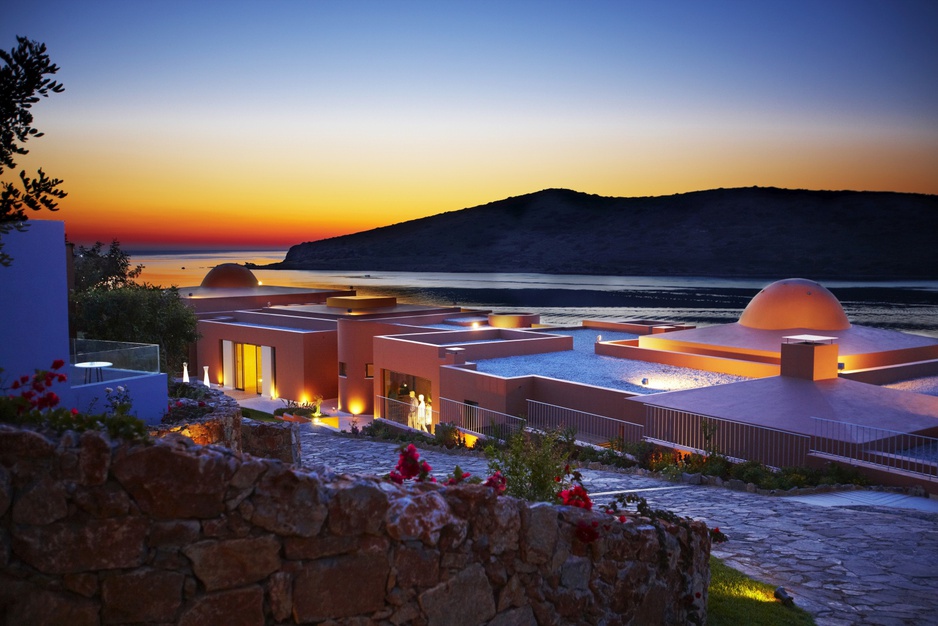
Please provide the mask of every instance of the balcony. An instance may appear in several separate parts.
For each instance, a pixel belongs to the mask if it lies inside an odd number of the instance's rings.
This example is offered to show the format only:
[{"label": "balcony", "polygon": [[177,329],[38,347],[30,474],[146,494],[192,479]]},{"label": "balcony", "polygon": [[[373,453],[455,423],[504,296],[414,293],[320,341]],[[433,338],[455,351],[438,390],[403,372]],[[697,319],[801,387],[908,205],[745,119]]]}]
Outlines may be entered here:
[{"label": "balcony", "polygon": [[159,345],[82,339],[72,339],[70,343],[70,361],[68,376],[76,408],[89,413],[99,413],[105,410],[110,388],[121,386],[129,393],[132,404],[131,413],[149,423],[157,423],[165,412],[167,404],[167,376],[160,372]]}]

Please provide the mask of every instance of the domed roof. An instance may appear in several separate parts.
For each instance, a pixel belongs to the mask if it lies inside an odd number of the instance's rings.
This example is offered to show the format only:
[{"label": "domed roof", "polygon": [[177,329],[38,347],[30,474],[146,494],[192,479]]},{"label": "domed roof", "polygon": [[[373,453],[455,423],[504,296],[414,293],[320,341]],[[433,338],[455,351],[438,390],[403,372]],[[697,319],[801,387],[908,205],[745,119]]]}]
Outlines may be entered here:
[{"label": "domed roof", "polygon": [[751,328],[767,330],[778,330],[792,328],[819,330],[841,330],[849,328],[851,325],[838,299],[829,291],[818,283],[810,280],[796,278],[777,281],[767,286],[751,300],[739,319],[739,324]]},{"label": "domed roof", "polygon": [[214,288],[238,288],[255,287],[259,284],[257,279],[251,271],[245,267],[232,263],[225,263],[216,266],[208,272],[201,283],[201,287]]}]

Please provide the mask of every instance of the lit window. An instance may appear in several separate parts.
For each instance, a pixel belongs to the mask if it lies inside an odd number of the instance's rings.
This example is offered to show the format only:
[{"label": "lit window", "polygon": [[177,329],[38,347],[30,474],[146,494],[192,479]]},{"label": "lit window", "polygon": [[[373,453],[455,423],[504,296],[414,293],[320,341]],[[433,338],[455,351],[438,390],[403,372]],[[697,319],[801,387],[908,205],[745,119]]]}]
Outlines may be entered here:
[{"label": "lit window", "polygon": [[372,363],[366,363],[365,368],[365,377],[371,379],[369,378],[374,378],[374,364]]}]

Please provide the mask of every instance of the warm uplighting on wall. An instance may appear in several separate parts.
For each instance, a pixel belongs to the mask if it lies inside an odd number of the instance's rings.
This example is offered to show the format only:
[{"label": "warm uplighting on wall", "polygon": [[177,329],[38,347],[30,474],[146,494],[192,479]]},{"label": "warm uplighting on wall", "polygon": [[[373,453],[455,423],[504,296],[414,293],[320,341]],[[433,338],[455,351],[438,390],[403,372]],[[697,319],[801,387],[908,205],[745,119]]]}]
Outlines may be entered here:
[{"label": "warm uplighting on wall", "polygon": [[359,400],[353,400],[348,403],[348,410],[350,414],[357,415],[361,414],[364,410],[364,403]]},{"label": "warm uplighting on wall", "polygon": [[209,366],[205,365],[207,366],[203,366],[203,383],[206,387],[210,387]]}]

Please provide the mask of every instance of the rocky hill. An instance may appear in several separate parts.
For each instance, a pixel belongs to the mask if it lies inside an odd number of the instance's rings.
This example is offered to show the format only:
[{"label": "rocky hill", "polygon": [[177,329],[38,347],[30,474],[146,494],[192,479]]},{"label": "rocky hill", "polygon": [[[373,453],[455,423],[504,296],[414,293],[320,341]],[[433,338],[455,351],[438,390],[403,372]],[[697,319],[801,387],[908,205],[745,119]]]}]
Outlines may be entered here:
[{"label": "rocky hill", "polygon": [[519,272],[624,275],[684,275],[746,277],[804,276],[816,279],[847,278],[938,278],[938,196],[907,193],[791,190],[772,188],[715,189],[661,197],[618,198],[597,196],[564,189],[551,189],[345,236],[293,245],[283,262],[267,268],[290,269],[463,272]]}]

